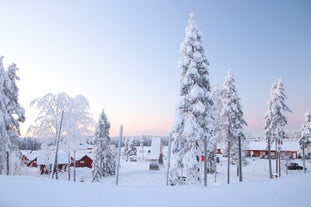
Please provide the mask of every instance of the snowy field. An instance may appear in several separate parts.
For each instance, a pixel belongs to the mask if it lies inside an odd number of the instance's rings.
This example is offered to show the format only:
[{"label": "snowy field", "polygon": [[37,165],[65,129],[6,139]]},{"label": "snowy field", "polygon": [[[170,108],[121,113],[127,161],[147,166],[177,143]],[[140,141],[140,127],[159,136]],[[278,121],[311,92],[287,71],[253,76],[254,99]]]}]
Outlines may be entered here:
[{"label": "snowy field", "polygon": [[[0,176],[0,207],[36,207],[42,206],[46,207],[65,206],[114,206],[118,207],[131,206],[146,206],[150,207],[157,206],[229,206],[288,206],[311,207],[311,201],[308,196],[311,191],[311,171],[308,169],[306,175],[301,171],[288,171],[287,175],[284,167],[282,177],[277,179],[268,179],[268,160],[258,159],[246,159],[250,163],[243,168],[244,180],[242,183],[238,182],[235,165],[231,167],[231,185],[226,184],[227,179],[226,174],[226,158],[221,158],[215,183],[215,175],[208,175],[208,186],[199,185],[191,186],[166,186],[166,164],[158,171],[149,171],[149,162],[126,162],[122,159],[120,172],[119,185],[115,186],[115,178],[106,179],[101,183],[91,183],[91,170],[86,168],[77,170],[77,182],[67,181],[66,174],[62,174],[60,180],[51,180],[47,177],[40,177],[36,169],[32,169],[28,176]],[[307,161],[307,167],[311,170],[311,163]],[[294,160],[301,165],[301,160]],[[80,182],[82,178],[84,182]]]}]

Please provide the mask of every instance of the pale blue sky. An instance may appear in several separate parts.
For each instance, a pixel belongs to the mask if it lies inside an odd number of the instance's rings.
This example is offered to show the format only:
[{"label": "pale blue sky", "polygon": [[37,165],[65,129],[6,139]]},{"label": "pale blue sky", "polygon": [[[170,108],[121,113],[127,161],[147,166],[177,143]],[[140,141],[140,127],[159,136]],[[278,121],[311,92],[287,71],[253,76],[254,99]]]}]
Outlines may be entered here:
[{"label": "pale blue sky", "polygon": [[244,110],[245,118],[249,125],[245,130],[254,131],[263,130],[266,104],[273,81],[281,76],[288,98],[287,102],[293,112],[289,116],[289,129],[299,128],[304,120],[303,114],[311,107],[310,79],[311,75],[311,2],[307,0],[234,0],[162,1],[158,0],[90,1],[75,0],[59,1],[36,1],[32,0],[22,1],[0,0],[0,55],[5,56],[4,61],[5,66],[14,61],[20,69],[19,73],[20,101],[25,108],[28,121],[22,126],[24,130],[32,122],[35,111],[28,109],[30,101],[49,92],[65,92],[72,96],[79,94],[84,95],[89,101],[96,121],[103,107],[112,125],[111,134],[117,136],[119,127],[123,123],[125,135],[159,134],[167,135],[171,129],[179,93],[179,74],[178,62],[180,58],[179,46],[184,37],[184,32],[190,12],[194,12],[196,21],[205,39],[204,45],[210,62],[210,81],[212,85],[222,85],[227,71],[231,70],[236,80],[238,92]]}]

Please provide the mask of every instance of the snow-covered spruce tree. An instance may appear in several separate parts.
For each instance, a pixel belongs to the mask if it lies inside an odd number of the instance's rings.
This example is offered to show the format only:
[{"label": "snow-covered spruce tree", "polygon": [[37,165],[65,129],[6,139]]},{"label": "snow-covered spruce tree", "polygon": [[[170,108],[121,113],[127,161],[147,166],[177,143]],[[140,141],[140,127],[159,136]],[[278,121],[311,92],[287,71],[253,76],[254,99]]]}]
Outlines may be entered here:
[{"label": "snow-covered spruce tree", "polygon": [[[309,147],[311,144],[311,109],[309,109],[305,114],[305,122],[302,126],[300,130],[301,134],[300,144],[303,145],[303,144],[306,146],[301,146],[309,149],[310,149]],[[308,151],[304,153],[311,154],[311,151]]]},{"label": "snow-covered spruce tree", "polygon": [[8,130],[8,134],[10,138],[11,143],[12,143],[11,147],[12,149],[17,147],[16,144],[12,144],[17,142],[17,139],[20,134],[20,127],[19,122],[24,122],[25,120],[25,111],[23,107],[19,104],[18,99],[18,94],[19,90],[16,84],[16,80],[20,80],[16,73],[18,69],[14,63],[8,67],[7,73],[7,77],[4,86],[5,95],[7,96],[8,100],[8,105],[6,106],[8,113],[10,116],[10,122],[7,124],[6,129]]},{"label": "snow-covered spruce tree", "polygon": [[243,127],[247,125],[246,121],[244,120],[243,115],[242,107],[240,103],[240,99],[237,94],[235,83],[235,81],[230,71],[228,73],[225,79],[223,95],[223,102],[222,115],[225,121],[223,125],[225,130],[227,130],[226,138],[225,141],[227,144],[228,168],[228,184],[230,180],[229,176],[230,172],[230,166],[231,162],[238,163],[239,155],[238,157],[239,149],[239,137],[243,141],[245,137],[243,131]]},{"label": "snow-covered spruce tree", "polygon": [[212,90],[212,96],[214,104],[213,107],[213,115],[214,119],[213,124],[213,135],[210,141],[211,144],[216,145],[221,142],[224,141],[225,136],[227,132],[228,131],[224,129],[225,121],[226,123],[224,116],[222,116],[223,108],[223,99],[225,90],[221,88],[214,87]]},{"label": "snow-covered spruce tree", "polygon": [[216,87],[213,87],[212,89],[213,109],[213,119],[214,117],[212,134],[208,147],[208,151],[209,155],[207,159],[208,163],[208,172],[211,173],[215,172],[216,168],[216,159],[215,161],[217,146],[221,143],[225,141],[227,130],[225,130],[225,119],[222,115],[223,107],[223,99],[224,89]]},{"label": "snow-covered spruce tree", "polygon": [[116,169],[116,164],[115,157],[112,151],[110,144],[110,135],[109,137],[110,124],[104,111],[105,110],[103,110],[99,118],[95,133],[95,154],[94,158],[92,174],[93,176],[93,182],[98,181],[104,177],[108,177],[110,176],[115,175]]},{"label": "snow-covered spruce tree", "polygon": [[[274,143],[275,145],[275,151],[277,152],[280,150],[282,143],[283,138],[284,140],[285,134],[284,128],[287,124],[287,121],[286,112],[291,112],[291,111],[285,102],[286,98],[287,98],[284,92],[285,91],[283,85],[282,81],[283,80],[279,79],[278,80],[274,82],[271,88],[270,95],[270,97],[267,103],[268,109],[265,116],[265,133],[266,139],[270,138],[270,144]],[[279,174],[279,159],[278,152],[276,155],[276,174]]]},{"label": "snow-covered spruce tree", "polygon": [[9,114],[7,109],[6,106],[8,106],[9,100],[5,93],[4,86],[4,84],[7,78],[6,71],[4,70],[3,61],[2,62],[3,57],[0,57],[0,175],[4,169],[6,165],[6,153],[9,152],[10,145],[10,141],[7,129],[6,128],[11,122],[10,118],[10,114]]},{"label": "snow-covered spruce tree", "polygon": [[126,161],[128,161],[131,156],[136,156],[137,154],[137,148],[135,147],[133,138],[128,137],[125,142],[123,154],[126,158]]},{"label": "snow-covered spruce tree", "polygon": [[172,154],[171,159],[171,166],[168,179],[171,185],[182,184],[193,184],[201,182],[200,169],[200,158],[203,151],[203,141],[205,137],[209,140],[211,133],[211,125],[212,119],[211,112],[213,103],[210,94],[210,86],[208,68],[209,63],[203,47],[203,38],[196,23],[193,18],[193,14],[190,14],[190,18],[185,30],[185,38],[181,44],[181,50],[182,56],[179,65],[181,70],[180,87],[180,99],[177,105],[176,110],[175,120],[173,128]]}]

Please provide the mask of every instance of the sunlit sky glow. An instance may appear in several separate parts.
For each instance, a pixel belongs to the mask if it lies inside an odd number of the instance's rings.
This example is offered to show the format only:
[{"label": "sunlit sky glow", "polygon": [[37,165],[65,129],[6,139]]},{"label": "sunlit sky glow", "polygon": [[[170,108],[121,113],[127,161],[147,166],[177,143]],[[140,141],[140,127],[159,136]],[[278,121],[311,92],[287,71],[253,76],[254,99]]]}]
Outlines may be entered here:
[{"label": "sunlit sky glow", "polygon": [[304,121],[303,115],[311,106],[310,80],[311,74],[311,2],[307,0],[292,1],[288,0],[239,0],[235,1],[227,0],[166,1],[158,0],[107,1],[103,0],[94,1],[70,0],[66,1],[2,0],[0,4],[0,55],[4,56],[4,66],[15,62],[20,69],[18,73],[21,79],[18,83],[20,90],[20,102],[26,109],[27,122],[21,125],[24,132],[32,122],[37,112],[29,108],[29,102],[50,92],[54,93],[65,92],[72,96],[80,94],[86,97],[90,103],[95,120],[99,117],[100,112],[104,108],[112,125],[111,135],[118,135],[119,125],[124,124],[124,135],[140,135],[145,134],[168,135],[171,129],[179,93],[179,84],[180,72],[177,64],[180,58],[179,49],[190,12],[194,12],[196,21],[205,39],[204,45],[210,64],[210,83],[222,87],[227,70],[231,70],[235,79],[248,126],[245,131],[258,132],[263,131],[266,105],[273,81],[281,77],[283,81],[287,98],[287,102],[293,113],[288,115],[289,129],[298,129]]}]

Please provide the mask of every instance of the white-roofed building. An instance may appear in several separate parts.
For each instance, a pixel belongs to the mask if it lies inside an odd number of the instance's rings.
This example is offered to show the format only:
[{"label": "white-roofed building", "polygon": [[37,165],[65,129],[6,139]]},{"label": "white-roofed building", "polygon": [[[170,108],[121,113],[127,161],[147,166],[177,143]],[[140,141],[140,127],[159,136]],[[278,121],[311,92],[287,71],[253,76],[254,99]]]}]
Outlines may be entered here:
[{"label": "white-roofed building", "polygon": [[152,170],[159,170],[159,165],[162,164],[163,164],[163,156],[162,149],[161,138],[152,138],[151,149],[150,155],[149,158],[150,162],[149,169]]},{"label": "white-roofed building", "polygon": [[[268,151],[267,142],[265,141],[260,141],[256,142],[250,142],[248,145],[246,151],[245,149],[245,154],[246,156],[257,157],[263,157],[261,158],[268,156]],[[281,156],[287,156],[292,159],[294,159],[298,158],[298,155],[300,151],[300,146],[298,142],[296,141],[290,141],[284,140],[282,145],[280,146]],[[275,148],[274,144],[271,144],[271,156],[275,156]]]}]

